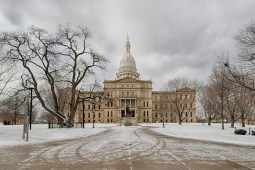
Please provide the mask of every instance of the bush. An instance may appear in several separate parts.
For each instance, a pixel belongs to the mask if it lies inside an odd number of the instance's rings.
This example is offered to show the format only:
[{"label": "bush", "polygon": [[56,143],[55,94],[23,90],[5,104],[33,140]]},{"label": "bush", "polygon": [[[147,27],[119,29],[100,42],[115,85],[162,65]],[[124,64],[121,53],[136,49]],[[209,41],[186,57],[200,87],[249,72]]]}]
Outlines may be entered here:
[{"label": "bush", "polygon": [[234,133],[240,135],[246,135],[247,131],[244,129],[237,129],[237,131],[236,129]]}]

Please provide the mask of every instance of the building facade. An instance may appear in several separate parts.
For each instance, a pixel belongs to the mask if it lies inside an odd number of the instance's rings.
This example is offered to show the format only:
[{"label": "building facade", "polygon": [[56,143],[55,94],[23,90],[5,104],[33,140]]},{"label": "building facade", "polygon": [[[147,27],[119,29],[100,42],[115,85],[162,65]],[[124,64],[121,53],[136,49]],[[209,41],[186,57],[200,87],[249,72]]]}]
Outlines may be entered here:
[{"label": "building facade", "polygon": [[[116,75],[116,80],[104,80],[104,90],[100,92],[84,92],[82,97],[94,96],[94,101],[84,101],[85,123],[94,122],[110,122],[121,123],[125,119],[130,119],[134,123],[141,123],[146,122],[150,123],[155,122],[178,122],[178,114],[181,110],[183,122],[196,122],[196,115],[195,98],[195,90],[188,88],[181,89],[177,91],[153,91],[152,86],[152,80],[141,80],[140,75],[137,70],[135,60],[130,51],[131,46],[128,37],[125,46],[125,53],[121,59],[119,69]],[[75,118],[75,123],[82,122],[83,116],[83,107],[81,102]]]}]

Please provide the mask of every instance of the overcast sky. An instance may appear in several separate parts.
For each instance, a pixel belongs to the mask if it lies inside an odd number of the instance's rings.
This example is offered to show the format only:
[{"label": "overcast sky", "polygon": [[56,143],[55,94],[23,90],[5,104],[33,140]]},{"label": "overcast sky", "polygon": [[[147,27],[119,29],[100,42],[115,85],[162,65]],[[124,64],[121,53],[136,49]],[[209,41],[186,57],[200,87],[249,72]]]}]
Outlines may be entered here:
[{"label": "overcast sky", "polygon": [[129,34],[131,46],[131,53],[136,61],[137,69],[140,74],[141,79],[152,79],[154,90],[159,90],[164,82],[172,78],[179,77],[195,78],[205,82],[216,60],[216,55],[223,52],[228,52],[230,56],[236,56],[236,51],[235,42],[232,37],[255,17],[255,0],[92,0],[4,0],[0,0],[0,31],[13,30],[26,28],[32,25],[44,28],[53,33],[56,29],[58,24],[64,24],[69,22],[72,26],[79,25],[83,25],[88,27],[93,33],[93,46],[110,61],[105,72],[100,74],[98,78],[102,83],[104,79],[109,80],[114,79],[119,67],[120,60],[124,53],[127,33]]}]

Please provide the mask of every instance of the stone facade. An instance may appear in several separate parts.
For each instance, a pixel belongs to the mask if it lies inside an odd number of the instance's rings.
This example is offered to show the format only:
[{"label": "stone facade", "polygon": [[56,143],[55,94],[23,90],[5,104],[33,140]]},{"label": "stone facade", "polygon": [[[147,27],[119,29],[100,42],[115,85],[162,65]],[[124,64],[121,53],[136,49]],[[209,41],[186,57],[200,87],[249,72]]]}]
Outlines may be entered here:
[{"label": "stone facade", "polygon": [[[182,108],[183,116],[183,122],[196,122],[196,117],[195,100],[190,101],[195,98],[195,90],[187,88],[182,89],[176,92],[166,91],[152,91],[152,80],[140,80],[136,67],[136,63],[130,52],[130,43],[128,38],[125,46],[126,50],[124,56],[121,58],[120,67],[116,75],[116,80],[104,80],[104,90],[100,92],[85,92],[82,94],[84,97],[95,96],[103,96],[107,99],[100,99],[96,97],[95,98],[94,102],[89,101],[85,101],[85,123],[94,122],[108,123],[106,122],[124,123],[123,120],[130,121],[134,124],[146,122],[150,123],[155,122],[162,122],[164,117],[164,122],[178,122],[176,111],[176,104]],[[75,122],[82,122],[83,112],[82,102],[79,106],[78,111],[75,118]],[[178,103],[176,101],[178,95]]]}]

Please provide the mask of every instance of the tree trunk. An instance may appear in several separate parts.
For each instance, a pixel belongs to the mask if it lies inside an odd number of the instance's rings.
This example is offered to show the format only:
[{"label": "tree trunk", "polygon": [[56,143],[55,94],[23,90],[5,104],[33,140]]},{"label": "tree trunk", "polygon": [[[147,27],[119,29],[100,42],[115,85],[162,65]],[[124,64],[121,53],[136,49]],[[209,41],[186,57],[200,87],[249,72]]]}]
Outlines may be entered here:
[{"label": "tree trunk", "polygon": [[234,128],[234,124],[235,122],[233,114],[231,117],[230,115],[231,121],[231,126],[229,127]]},{"label": "tree trunk", "polygon": [[243,112],[241,115],[241,121],[242,127],[245,127],[245,120]]},{"label": "tree trunk", "polygon": [[181,125],[182,121],[181,116],[179,116],[179,125]]},{"label": "tree trunk", "polygon": [[222,111],[221,118],[222,130],[224,130],[224,116]]},{"label": "tree trunk", "polygon": [[212,119],[210,115],[208,118],[208,126],[212,125],[211,124],[211,121]]}]

